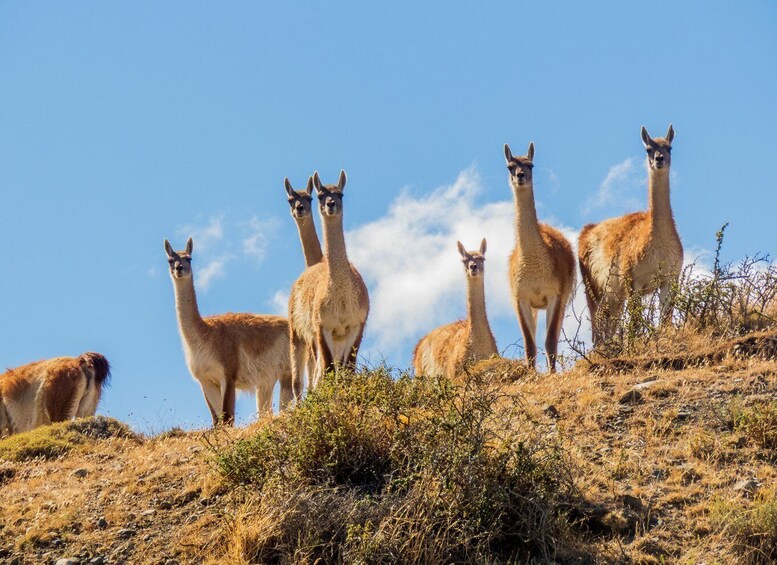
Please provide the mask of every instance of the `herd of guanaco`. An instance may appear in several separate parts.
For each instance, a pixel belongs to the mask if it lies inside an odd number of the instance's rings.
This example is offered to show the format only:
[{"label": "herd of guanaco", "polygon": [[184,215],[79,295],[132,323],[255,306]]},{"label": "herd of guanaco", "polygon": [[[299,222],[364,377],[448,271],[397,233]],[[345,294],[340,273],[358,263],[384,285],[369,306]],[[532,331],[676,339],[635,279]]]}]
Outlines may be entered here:
[{"label": "herd of guanaco", "polygon": [[[295,190],[286,178],[285,189],[302,247],[306,267],[291,287],[288,317],[242,313],[202,317],[198,309],[192,270],[193,241],[190,237],[184,249],[176,251],[166,239],[164,244],[174,288],[177,316],[187,367],[200,385],[214,425],[234,423],[236,390],[255,392],[257,416],[271,411],[273,387],[279,382],[281,409],[300,399],[304,388],[314,388],[326,374],[341,367],[354,369],[370,307],[367,287],[355,266],[348,259],[343,228],[343,198],[347,177],[342,170],[336,185],[323,185],[316,171],[302,190]],[[583,227],[578,240],[577,260],[582,276],[592,326],[594,347],[612,336],[628,295],[658,292],[662,323],[671,318],[670,286],[678,281],[684,254],[670,206],[669,175],[674,131],[671,124],[665,137],[652,139],[643,125],[640,135],[648,156],[648,209]],[[509,283],[529,368],[536,364],[538,311],[545,310],[547,323],[545,343],[549,371],[555,373],[559,338],[565,311],[577,286],[574,248],[561,232],[538,221],[534,195],[533,172],[535,148],[531,142],[526,155],[514,156],[508,144],[503,148],[515,205],[515,245],[509,260]],[[76,358],[61,357],[29,364],[0,374],[0,435],[26,431],[43,424],[93,415],[111,371],[107,359],[98,353],[86,353]],[[478,250],[468,250],[457,241],[467,281],[467,318],[432,330],[419,341],[412,354],[415,374],[456,378],[469,363],[500,355],[487,318],[484,277],[487,242],[483,239]],[[323,250],[313,220],[314,190],[322,223]]]}]

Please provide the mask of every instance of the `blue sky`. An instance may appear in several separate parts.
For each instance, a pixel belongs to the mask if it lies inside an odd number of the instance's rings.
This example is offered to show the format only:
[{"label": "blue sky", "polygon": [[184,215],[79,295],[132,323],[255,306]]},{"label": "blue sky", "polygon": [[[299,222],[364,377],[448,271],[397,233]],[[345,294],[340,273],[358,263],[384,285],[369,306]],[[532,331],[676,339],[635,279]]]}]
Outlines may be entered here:
[{"label": "blue sky", "polygon": [[[104,353],[114,365],[114,380],[99,410],[148,431],[206,425],[209,419],[201,393],[184,366],[162,241],[167,236],[178,247],[193,233],[201,311],[275,312],[304,263],[284,195],[283,177],[300,186],[315,169],[330,183],[342,167],[349,173],[345,216],[350,255],[369,281],[374,303],[364,351],[366,358],[406,367],[412,346],[423,333],[464,313],[464,282],[455,248],[456,238],[473,248],[487,234],[492,261],[487,264],[489,311],[500,347],[516,355],[520,332],[507,302],[502,260],[512,245],[510,193],[502,152],[505,141],[521,154],[531,139],[537,145],[535,190],[540,217],[575,233],[583,224],[644,207],[646,199],[639,126],[661,136],[671,121],[675,128],[672,197],[674,212],[685,247],[696,254],[713,246],[715,230],[730,221],[724,256],[730,261],[756,251],[777,252],[774,156],[777,152],[777,4],[761,1],[736,6],[722,2],[583,3],[455,2],[206,3],[202,2],[68,3],[0,2],[0,366],[12,367],[37,359],[94,350]],[[239,404],[239,418],[248,419],[253,403],[244,397]]]}]

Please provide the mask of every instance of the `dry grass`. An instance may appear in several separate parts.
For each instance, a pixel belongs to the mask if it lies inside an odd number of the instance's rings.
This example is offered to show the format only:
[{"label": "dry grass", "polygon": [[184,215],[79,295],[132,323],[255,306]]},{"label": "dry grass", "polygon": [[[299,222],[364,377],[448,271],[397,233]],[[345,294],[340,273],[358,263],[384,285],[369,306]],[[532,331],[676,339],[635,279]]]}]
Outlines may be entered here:
[{"label": "dry grass", "polygon": [[[120,433],[95,438],[60,425],[0,441],[0,559],[18,554],[31,564],[66,556],[105,556],[109,562],[161,563],[174,558],[181,563],[332,562],[438,561],[449,550],[447,561],[559,560],[598,563],[767,563],[775,560],[777,457],[777,362],[772,355],[750,355],[734,342],[701,365],[678,369],[649,363],[616,369],[604,363],[593,373],[585,360],[567,372],[552,376],[528,372],[517,362],[495,359],[475,368],[457,392],[440,384],[436,392],[407,379],[395,389],[384,376],[373,376],[366,386],[323,389],[291,413],[243,429],[201,433],[171,432],[151,439]],[[501,519],[493,485],[521,484],[492,470],[538,469],[528,484],[542,494],[548,521],[541,530],[526,527],[522,544],[511,546]],[[673,345],[691,356],[712,347],[693,338]],[[502,427],[501,433],[462,434],[469,429]],[[516,460],[516,440],[522,441],[530,457]],[[473,463],[459,456],[474,446],[481,446]],[[471,493],[477,485],[487,487],[481,504]],[[467,520],[481,512],[481,531]],[[547,469],[561,471],[549,483]],[[481,385],[466,388],[473,378]]]}]

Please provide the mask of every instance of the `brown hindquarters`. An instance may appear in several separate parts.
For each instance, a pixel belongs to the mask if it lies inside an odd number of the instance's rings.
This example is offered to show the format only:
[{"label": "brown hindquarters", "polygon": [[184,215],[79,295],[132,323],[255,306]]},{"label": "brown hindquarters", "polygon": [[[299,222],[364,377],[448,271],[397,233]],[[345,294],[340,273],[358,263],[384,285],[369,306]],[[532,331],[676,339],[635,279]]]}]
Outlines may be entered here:
[{"label": "brown hindquarters", "polygon": [[39,392],[43,399],[45,408],[48,413],[51,422],[57,422],[64,421],[72,417],[81,398],[75,396],[79,391],[79,385],[84,382],[85,376],[81,369],[81,358],[63,358],[52,362],[45,380]]}]

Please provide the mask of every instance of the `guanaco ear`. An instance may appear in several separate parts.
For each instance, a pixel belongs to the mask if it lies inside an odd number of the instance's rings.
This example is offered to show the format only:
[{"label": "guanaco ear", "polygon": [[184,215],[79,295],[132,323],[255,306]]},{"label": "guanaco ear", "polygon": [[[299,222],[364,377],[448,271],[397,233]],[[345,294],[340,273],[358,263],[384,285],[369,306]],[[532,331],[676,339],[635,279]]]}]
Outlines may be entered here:
[{"label": "guanaco ear", "polygon": [[186,248],[185,250],[187,254],[191,256],[191,254],[193,250],[193,240],[190,236],[187,241]]},{"label": "guanaco ear", "polygon": [[665,138],[667,142],[671,144],[674,138],[675,133],[672,125],[670,122],[669,127]]},{"label": "guanaco ear", "polygon": [[321,183],[319,175],[317,171],[315,171],[313,175],[313,184],[316,190],[319,191],[321,187]]},{"label": "guanaco ear", "polygon": [[338,181],[338,188],[341,193],[344,189],[345,185],[347,181],[347,177],[345,171],[341,169]]},{"label": "guanaco ear", "polygon": [[164,241],[164,248],[168,257],[173,257],[174,255],[174,251],[170,243],[166,238]]},{"label": "guanaco ear", "polygon": [[294,196],[294,192],[291,184],[287,176],[284,180],[284,183],[285,189],[289,197],[293,197]]},{"label": "guanaco ear", "polygon": [[506,143],[504,146],[504,153],[506,161],[507,165],[508,164],[512,161],[513,157],[512,153],[508,144]]},{"label": "guanaco ear", "polygon": [[480,254],[484,256],[486,252],[487,244],[486,240],[484,237],[483,239],[480,246]]},{"label": "guanaco ear", "polygon": [[308,179],[305,191],[306,191],[308,195],[312,195],[313,185],[313,178],[312,176],[308,178]]},{"label": "guanaco ear", "polygon": [[641,136],[643,143],[646,148],[652,141],[652,140],[646,129],[644,125],[641,128]]},{"label": "guanaco ear", "polygon": [[530,142],[527,154],[529,161],[533,161],[535,150],[534,143]]},{"label": "guanaco ear", "polygon": [[468,256],[467,252],[463,245],[460,241],[457,241],[458,250],[461,256],[465,258],[469,257]]}]

